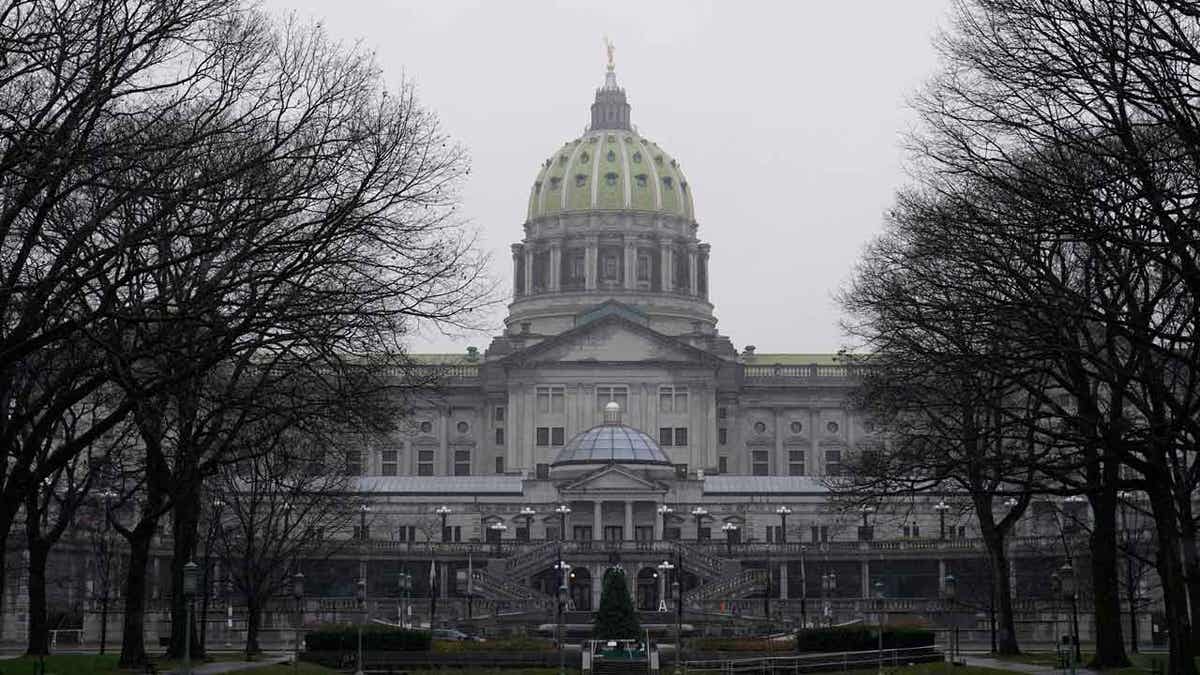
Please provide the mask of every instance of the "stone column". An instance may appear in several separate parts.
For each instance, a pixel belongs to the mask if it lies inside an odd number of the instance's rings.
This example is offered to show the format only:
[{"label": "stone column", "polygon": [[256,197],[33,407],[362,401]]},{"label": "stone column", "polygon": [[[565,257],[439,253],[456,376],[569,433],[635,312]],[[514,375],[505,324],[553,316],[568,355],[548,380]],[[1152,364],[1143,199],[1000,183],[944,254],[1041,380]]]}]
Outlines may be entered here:
[{"label": "stone column", "polygon": [[777,408],[774,410],[775,416],[775,454],[774,471],[775,475],[783,476],[788,475],[788,459],[785,454],[784,441],[785,425],[783,408]]},{"label": "stone column", "polygon": [[599,609],[602,588],[603,574],[605,569],[603,565],[598,565],[591,568],[592,574],[592,610],[595,611]]},{"label": "stone column", "polygon": [[712,281],[708,274],[709,269],[708,264],[710,253],[710,246],[707,244],[700,244],[699,248],[700,252],[700,256],[699,260],[700,270],[703,270],[705,283],[703,288],[698,288],[699,295],[704,298],[708,297]]},{"label": "stone column", "polygon": [[624,259],[624,268],[623,272],[624,284],[624,289],[632,289],[636,288],[636,269],[637,251],[635,243],[631,240],[625,240]]},{"label": "stone column", "polygon": [[945,560],[938,558],[938,583],[939,597],[945,597],[946,588],[945,584],[946,568]]},{"label": "stone column", "polygon": [[870,561],[865,559],[861,561],[861,597],[867,599],[871,597],[870,588],[871,590],[870,571]]},{"label": "stone column", "polygon": [[624,520],[623,539],[626,541],[634,541],[633,500],[624,500]]},{"label": "stone column", "polygon": [[522,255],[522,247],[518,244],[513,244],[511,248],[513,260],[513,292],[514,298],[523,295],[522,287],[523,275],[519,275],[520,267],[520,263]]},{"label": "stone column", "polygon": [[699,295],[698,276],[697,264],[698,256],[697,245],[693,244],[688,246],[689,274],[689,292],[693,295]]},{"label": "stone column", "polygon": [[560,279],[561,275],[561,257],[562,255],[561,244],[558,240],[551,243],[549,256],[548,285],[550,291],[559,291],[561,287]]},{"label": "stone column", "polygon": [[654,521],[654,540],[661,541],[665,538],[665,533],[663,527],[663,519],[661,514],[659,514],[657,510],[660,504],[655,504]]},{"label": "stone column", "polygon": [[532,247],[526,246],[524,249],[525,264],[524,271],[524,283],[525,295],[531,295],[533,291],[532,289],[533,279],[533,261],[534,255]]},{"label": "stone column", "polygon": [[660,251],[661,283],[662,291],[669,292],[673,289],[673,269],[672,250],[669,242],[660,242]]},{"label": "stone column", "polygon": [[593,501],[593,541],[601,541],[603,538],[603,519],[602,515],[603,507],[603,502],[599,500]]},{"label": "stone column", "polygon": [[779,564],[779,581],[778,598],[785,601],[788,597],[788,566],[786,561]]},{"label": "stone column", "polygon": [[584,267],[585,267],[585,287],[588,291],[597,289],[598,270],[598,241],[597,237],[592,236],[587,238],[586,243]]}]

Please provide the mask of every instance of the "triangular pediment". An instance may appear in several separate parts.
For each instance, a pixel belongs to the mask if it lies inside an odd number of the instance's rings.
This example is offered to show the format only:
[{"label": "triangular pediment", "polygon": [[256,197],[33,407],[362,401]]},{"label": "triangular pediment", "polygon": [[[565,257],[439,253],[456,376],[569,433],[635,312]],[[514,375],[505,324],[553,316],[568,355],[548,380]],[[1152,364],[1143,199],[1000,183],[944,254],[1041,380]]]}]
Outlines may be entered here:
[{"label": "triangular pediment", "polygon": [[719,357],[663,334],[630,319],[620,312],[613,311],[597,319],[584,324],[509,356],[505,360],[511,363],[524,365],[542,363],[632,363],[714,364],[721,361]]},{"label": "triangular pediment", "polygon": [[614,464],[603,468],[579,478],[568,484],[561,487],[559,492],[568,493],[586,492],[591,493],[625,493],[648,492],[660,493],[665,492],[665,487],[657,482],[643,478]]}]

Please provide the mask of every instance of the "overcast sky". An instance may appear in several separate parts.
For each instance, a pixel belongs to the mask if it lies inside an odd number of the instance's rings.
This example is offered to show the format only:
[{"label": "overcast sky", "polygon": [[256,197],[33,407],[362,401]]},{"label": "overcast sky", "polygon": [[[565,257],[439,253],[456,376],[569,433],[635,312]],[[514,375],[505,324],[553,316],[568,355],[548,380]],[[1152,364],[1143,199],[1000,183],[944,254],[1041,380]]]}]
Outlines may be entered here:
[{"label": "overcast sky", "polygon": [[[266,0],[267,8],[321,20],[332,37],[373,48],[388,80],[412,79],[424,104],[438,113],[447,131],[468,149],[473,163],[462,204],[492,256],[492,272],[506,291],[511,288],[511,243],[519,241],[529,191],[541,161],[584,130],[594,90],[604,81],[604,35],[615,43],[618,82],[627,90],[633,123],[680,161],[693,190],[700,237],[711,244],[710,288],[721,330],[740,348],[751,343],[761,352],[831,352],[843,345],[833,293],[845,282],[862,247],[877,231],[895,190],[904,183],[902,137],[916,122],[905,102],[937,67],[930,40],[945,22],[950,0],[813,0],[778,2],[625,1],[579,2],[340,0]],[[504,309],[497,308],[489,333],[460,336],[425,334],[413,340],[413,351],[459,351],[472,344],[484,348],[500,327]]]}]

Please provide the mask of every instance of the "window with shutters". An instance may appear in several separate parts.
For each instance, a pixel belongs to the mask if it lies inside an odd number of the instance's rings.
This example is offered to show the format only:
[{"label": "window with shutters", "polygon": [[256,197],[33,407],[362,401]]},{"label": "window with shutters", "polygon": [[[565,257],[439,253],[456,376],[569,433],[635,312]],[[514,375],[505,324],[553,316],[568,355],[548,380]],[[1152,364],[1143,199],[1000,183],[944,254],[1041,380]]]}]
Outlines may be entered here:
[{"label": "window with shutters", "polygon": [[663,447],[668,447],[673,445],[673,436],[674,438],[673,428],[667,427],[663,427],[659,429],[659,445]]},{"label": "window with shutters", "polygon": [[728,473],[728,458],[724,456],[718,458],[718,474],[724,474]]},{"label": "window with shutters", "polygon": [[503,422],[505,418],[505,406],[496,406],[494,409],[494,422]]},{"label": "window with shutters", "polygon": [[825,474],[831,476],[840,476],[842,473],[842,458],[840,450],[825,450]]},{"label": "window with shutters", "polygon": [[688,431],[686,427],[676,427],[674,430],[674,446],[688,446]]}]

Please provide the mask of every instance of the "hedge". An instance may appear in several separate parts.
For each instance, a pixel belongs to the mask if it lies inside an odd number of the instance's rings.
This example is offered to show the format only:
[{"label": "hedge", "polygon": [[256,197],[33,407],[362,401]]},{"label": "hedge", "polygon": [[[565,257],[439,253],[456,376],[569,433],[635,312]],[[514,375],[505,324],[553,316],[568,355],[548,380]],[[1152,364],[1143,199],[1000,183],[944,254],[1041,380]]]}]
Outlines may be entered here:
[{"label": "hedge", "polygon": [[784,652],[793,650],[794,644],[791,638],[780,640],[769,640],[762,638],[699,638],[689,641],[689,649],[698,652],[751,652],[755,653]]},{"label": "hedge", "polygon": [[440,654],[497,653],[538,653],[555,651],[554,643],[548,640],[526,637],[513,637],[482,641],[468,641],[434,640],[433,645],[433,652]]},{"label": "hedge", "polygon": [[[375,624],[369,624],[362,627],[363,648],[368,651],[430,651],[431,635],[428,631],[401,629]],[[337,624],[322,626],[305,633],[305,647],[307,651],[344,651],[357,649],[358,626]]]},{"label": "hedge", "polygon": [[[803,629],[797,632],[796,648],[797,652],[830,652],[875,650],[879,648],[879,635],[877,627],[867,626],[849,626],[829,628]],[[935,634],[927,629],[898,627],[883,629],[883,649],[893,649],[932,646],[935,641]]]}]

